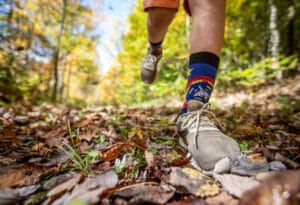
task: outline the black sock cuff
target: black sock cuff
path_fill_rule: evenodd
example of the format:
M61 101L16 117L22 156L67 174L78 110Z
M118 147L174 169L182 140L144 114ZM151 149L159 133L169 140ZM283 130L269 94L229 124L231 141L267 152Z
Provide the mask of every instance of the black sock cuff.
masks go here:
M150 41L149 40L149 44L153 47L158 47L162 45L163 39L162 41L155 43L154 43Z
M211 65L217 68L218 68L220 60L218 56L213 53L209 52L197 52L199 53L194 53L190 55L189 61L189 65L196 63L206 63Z

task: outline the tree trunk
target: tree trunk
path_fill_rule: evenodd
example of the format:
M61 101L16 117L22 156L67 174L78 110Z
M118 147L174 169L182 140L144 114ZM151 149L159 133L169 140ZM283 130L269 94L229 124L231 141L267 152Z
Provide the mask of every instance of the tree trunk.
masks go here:
M269 27L271 35L270 37L269 50L272 57L277 57L279 54L280 35L277 25L277 8L273 0L269 0L270 12Z
M67 0L63 0L63 5L61 21L60 29L59 33L57 37L57 45L54 53L53 60L53 74L54 80L52 96L52 101L55 102L57 98L58 82L58 69L59 59L61 47L61 38L63 34L64 30L66 14L67 2Z
M269 51L272 58L273 59L272 66L273 69L278 69L279 67L279 63L277 58L279 55L280 36L280 35L277 24L277 8L275 4L274 0L269 0L270 13L269 24L270 34ZM277 76L277 78L281 79L282 77L282 72L279 72Z
M295 13L296 13L295 8L295 4L294 0L291 0L290 2L291 4L288 9L288 34L287 32L288 38L288 55L293 55L295 50L295 33L294 24L296 16Z

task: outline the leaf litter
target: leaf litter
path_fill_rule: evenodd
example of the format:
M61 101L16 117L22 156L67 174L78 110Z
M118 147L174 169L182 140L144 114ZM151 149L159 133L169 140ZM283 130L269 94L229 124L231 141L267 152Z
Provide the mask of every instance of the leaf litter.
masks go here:
M227 134L235 138L246 155L248 160L262 166L267 164L269 171L272 161L280 161L289 169L295 169L294 174L289 171L279 172L266 181L259 179L260 174L255 173L256 177L237 176L232 174L222 175L217 175L212 178L192 168L190 164L190 157L183 148L179 147L174 121L179 108L173 107L135 108L120 107L116 108L101 108L97 110L78 110L72 107L55 105L39 106L19 106L1 107L0 120L0 198L1 204L12 204L16 203L25 204L70 204L78 200L88 204L233 204L247 204L247 196L257 196L263 200L271 200L272 192L267 199L264 191L277 186L281 187L290 186L290 190L276 189L280 193L288 193L291 198L284 198L292 204L295 194L295 187L299 186L299 168L300 158L299 153L300 111L299 96L299 86L290 87L294 92L287 93L279 88L279 94L275 96L271 88L277 89L275 85L267 85L257 92L259 97L233 104L226 108L213 108L216 114L227 126ZM279 181L289 175L295 180ZM250 183L257 185L258 189L250 189ZM290 105L284 102L295 102Z

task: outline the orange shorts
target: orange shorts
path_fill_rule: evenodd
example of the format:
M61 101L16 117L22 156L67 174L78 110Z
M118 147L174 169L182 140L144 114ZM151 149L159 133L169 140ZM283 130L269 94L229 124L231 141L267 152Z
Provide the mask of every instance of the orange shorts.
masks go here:
M174 9L178 10L179 6L179 4L180 0L143 0L143 7L145 12L146 10L147 12L148 8L154 7L158 7ZM190 15L191 15L190 9L189 7L188 0L184 0L184 8L186 12Z

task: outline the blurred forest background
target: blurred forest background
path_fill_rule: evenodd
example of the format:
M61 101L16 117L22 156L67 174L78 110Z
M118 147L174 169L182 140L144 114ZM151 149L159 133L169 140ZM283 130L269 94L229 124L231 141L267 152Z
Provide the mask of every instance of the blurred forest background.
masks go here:
M96 50L102 36L95 32L97 21L110 21L101 17L101 11L95 12L92 4L87 5L86 1L76 0L0 0L0 104L23 103L42 104L46 102L53 102L77 105L114 105L125 104L130 105L169 100L171 98L182 99L184 94L185 80L188 62L188 42L192 20L186 15L182 9L178 12L164 42L164 56L160 64L160 72L158 80L151 86L143 84L139 76L139 69L147 48L147 38L145 25L146 15L142 10L142 0L137 0L128 18L128 27L122 37L117 56L113 60L114 64L108 69L101 66L98 60L106 56ZM242 0L228 0L224 47L222 51L222 58L216 90L221 92L227 89L245 89L265 83L277 78L286 78L299 72L300 34L300 1L294 0L254 0L250 1ZM108 42L113 44L118 42Z

